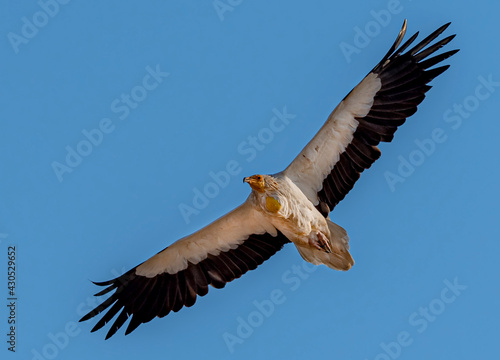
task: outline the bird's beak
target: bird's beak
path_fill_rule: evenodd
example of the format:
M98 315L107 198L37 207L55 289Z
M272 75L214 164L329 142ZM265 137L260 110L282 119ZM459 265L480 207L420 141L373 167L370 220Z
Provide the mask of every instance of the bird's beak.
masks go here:
M243 179L243 183L249 183L251 179L249 178L251 177L244 177Z

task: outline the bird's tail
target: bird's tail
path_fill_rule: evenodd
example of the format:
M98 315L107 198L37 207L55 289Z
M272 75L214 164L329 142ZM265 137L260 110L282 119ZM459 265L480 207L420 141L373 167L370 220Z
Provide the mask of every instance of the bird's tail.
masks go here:
M297 245L297 248L304 260L316 265L323 264L333 269L347 271L354 265L354 261L349 252L349 238L346 231L343 228L327 219L329 229L331 234L330 239L330 246L332 251L330 253L308 246Z

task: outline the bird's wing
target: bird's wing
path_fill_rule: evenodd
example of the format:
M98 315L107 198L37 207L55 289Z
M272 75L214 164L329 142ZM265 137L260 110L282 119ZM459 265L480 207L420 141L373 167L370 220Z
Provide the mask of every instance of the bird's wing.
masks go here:
M407 52L403 53L417 37L418 32L399 48L406 31L406 19L394 44L380 62L342 101L331 114L321 129L293 161L284 172L304 193L315 206L326 216L345 196L352 188L363 170L369 168L373 162L379 158L380 152L377 146L381 141L390 142L398 126L402 125L408 117L415 113L425 94L431 87L426 84L446 70L449 65L429 69L459 51L452 50L430 58L429 56L452 40L455 35L449 36L429 46L427 46L448 27L449 23L438 29Z
M130 270L121 276L112 280L95 284L107 287L95 296L101 296L111 291L116 290L110 297L80 320L85 321L110 308L97 323L92 331L100 329L119 312L105 339L112 336L125 322L130 315L132 318L126 330L127 335L142 323L146 323L156 317L164 317L171 311L177 312L184 306L193 306L198 295L203 297L208 291L208 285L221 289L229 282L250 270L254 269L281 249L289 240L282 235L248 199L244 204L197 232L174 243L146 261Z

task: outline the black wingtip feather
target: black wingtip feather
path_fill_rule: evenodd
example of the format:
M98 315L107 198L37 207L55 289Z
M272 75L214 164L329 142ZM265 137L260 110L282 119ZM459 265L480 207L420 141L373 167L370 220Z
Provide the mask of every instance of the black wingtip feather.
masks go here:
M117 300L116 293L115 293L94 309L81 318L80 321L85 321L97 315L103 311L110 306Z
M420 62L421 61L441 48L447 44L452 40L454 39L456 35L450 35L429 47L425 49L423 49L418 53L414 55L414 58L416 62Z
M412 56L413 56L426 46L441 34L451 23L452 22L448 22L436 30L424 39L412 49L407 52Z
M99 292L95 293L94 296L97 297L102 296L108 293L116 288L117 287L113 285L111 286L110 286L104 289Z
M398 47L403 39L406 33L407 25L407 19L404 19L404 21L401 29L396 39L393 44L389 50L380 62L382 64L391 56Z
M138 326L142 324L142 322L137 315L133 315L131 320L129 323L125 332L125 336L129 334L137 328Z
M451 66L449 65L445 65L440 67L431 69L426 71L425 74L427 81L430 81L441 74L445 71Z
M424 69L427 69L441 62L450 57L458 52L459 52L459 48L454 50L448 51L444 53L437 55L433 57L420 62L420 66Z
M116 333L119 328L123 325L128 318L129 316L124 308L113 324L110 328L105 338L105 340L107 340Z
M391 56L391 58L394 58L398 56L406 50L415 40L418 36L419 35L419 31L418 31L413 35Z
M112 280L100 282L90 281L94 284L98 286L105 286L112 285L116 279L114 279Z
M107 312L96 324L92 329L91 332L94 332L100 329L110 321L120 310L123 306L123 304L121 304L118 300Z

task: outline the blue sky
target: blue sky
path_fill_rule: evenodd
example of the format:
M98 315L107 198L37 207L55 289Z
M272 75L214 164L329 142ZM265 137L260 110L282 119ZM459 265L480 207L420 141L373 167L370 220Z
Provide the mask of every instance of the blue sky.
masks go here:
M498 2L489 1L375 1L367 2L227 0L215 1L86 2L45 0L1 3L0 140L1 165L0 188L0 281L2 301L7 304L7 253L10 245L16 248L16 354L7 351L6 335L2 335L2 359L154 359L160 358L267 359L275 358L390 359L452 359L491 358L498 353L498 232L495 226L499 203L497 154L499 89ZM125 338L122 331L106 342L105 332L89 333L96 321L74 324L91 307L91 295L98 290L89 280L104 281L129 269L177 239L196 230L240 204L250 191L240 178L257 173L273 173L283 169L319 129L333 108L387 52L406 17L409 36L419 29L423 37L447 21L453 21L446 34L458 34L448 49L461 48L459 53L447 61L452 67L436 80L418 112L399 129L393 142L381 145L382 157L362 176L351 193L336 208L331 217L349 232L355 266L347 273L306 265L293 246L288 246L263 265L220 290L213 289L193 307L146 324ZM1 333L8 334L9 307L2 305L0 313ZM195 193L210 194L191 214L179 209L194 208ZM220 171L233 171L228 181L209 186ZM287 114L279 130L269 130L276 114Z

